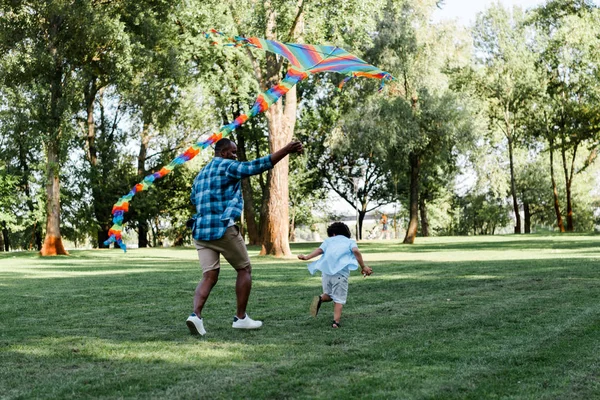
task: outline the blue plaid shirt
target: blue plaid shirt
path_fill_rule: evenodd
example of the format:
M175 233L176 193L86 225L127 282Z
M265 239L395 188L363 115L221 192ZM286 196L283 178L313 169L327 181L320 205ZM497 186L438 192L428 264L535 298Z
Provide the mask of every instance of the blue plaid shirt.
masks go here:
M214 157L199 173L194 181L191 194L191 201L196 207L195 221L192 231L194 239L206 241L219 239L223 236L230 222L240 218L243 208L243 200L241 186L241 179L247 177L258 174L273 168L270 155L247 162L242 162L218 157Z

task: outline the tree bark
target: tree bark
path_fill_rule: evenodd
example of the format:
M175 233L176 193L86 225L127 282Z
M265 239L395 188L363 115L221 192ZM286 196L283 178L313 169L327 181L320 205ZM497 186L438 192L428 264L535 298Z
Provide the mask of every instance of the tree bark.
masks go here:
M417 234L418 226L418 207L420 170L421 160L419 155L415 153L411 153L409 157L411 170L410 181L409 214L409 221L403 244L413 244Z
M293 242L292 243L296 241L295 230L295 215L292 215L290 219L289 238L289 242Z
M267 186L264 199L261 218L262 224L261 238L262 246L260 255L291 256L291 251L289 245L289 196L288 177L289 160L287 156L267 173ZM295 119L290 120L282 109L282 103L281 99L267 110L267 118L270 132L269 139L270 152L272 153L282 148L291 140ZM286 107L293 108L295 115L296 103L296 88L292 87L286 96Z
M532 215L530 210L530 206L528 202L524 201L523 203L524 213L524 233L526 234L530 234L531 232L531 217Z
M362 240L363 238L362 234L363 228L364 219L366 215L366 211L364 208L361 210L359 210L358 217L358 236L357 240Z
M0 251L4 251L9 252L10 248L7 238L8 240L8 232L6 228L6 224L7 223L4 222L0 223Z
M138 162L137 173L139 179L143 179L146 174L145 164L150 138L150 125L148 122L144 122L141 134L141 141L138 156ZM143 248L148 247L148 223L144 217L140 215L138 217L138 247Z
M46 176L47 180L46 187L47 202L46 207L47 220L46 225L46 236L40 254L43 256L66 255L68 254L64 248L60 232L60 192L59 169L59 151L57 142L48 143L47 158L47 167Z
M571 190L573 178L574 164L575 159L577 150L577 146L574 147L571 163L570 172L567 164L566 149L563 142L563 144L561 147L561 152L563 164L563 169L565 177L566 198L567 208L566 213L567 211L567 223L566 232L573 232L574 230L573 212L572 203L572 190Z
M260 245L260 239L255 210L254 199L254 195L249 177L242 180L242 194L244 202L244 220L250 245ZM238 154L240 161L247 161L246 142L243 134L237 135Z
M521 220L519 207L517 197L516 182L515 177L514 164L513 145L513 141L509 136L508 140L509 156L510 177L511 189L511 193L513 204L513 208L515 215L515 221L514 234L521 234Z
M429 225L426 204L425 200L422 195L419 201L420 220L421 224L421 232L423 237L429 237Z
M551 138L549 141L550 147L549 151L550 159L550 168L551 178L553 193L553 203L555 212L557 219L557 224L560 232L564 234L565 230L564 225L560 209L559 200L559 196L556 182L553 162L554 146L554 142Z

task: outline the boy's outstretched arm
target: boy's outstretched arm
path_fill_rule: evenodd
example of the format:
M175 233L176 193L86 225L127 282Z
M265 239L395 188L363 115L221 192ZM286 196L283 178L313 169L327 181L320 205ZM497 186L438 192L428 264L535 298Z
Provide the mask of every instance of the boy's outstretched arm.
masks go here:
M372 268L369 267L365 264L361 253L357 247L355 247L351 249L358 262L361 268L361 272L364 276L368 276L372 274Z
M301 260L309 260L319 255L323 254L323 250L320 248L318 248L314 250L314 251L307 255L302 254L298 255L298 258Z

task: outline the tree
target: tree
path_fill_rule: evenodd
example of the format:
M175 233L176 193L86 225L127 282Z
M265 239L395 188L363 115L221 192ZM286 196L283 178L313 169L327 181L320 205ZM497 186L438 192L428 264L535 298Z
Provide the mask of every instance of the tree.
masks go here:
M320 42L330 40L341 46L343 39L354 38L356 46L364 43L367 30L359 29L373 23L372 17L363 10L367 7L379 4L382 2L350 0L339 4L330 2L315 3L299 0L295 2L282 2L268 1L255 4L252 16L234 11L239 10L239 3L234 9L233 17L239 33L251 32L264 38L292 42ZM261 254L290 255L288 238L289 220L288 160L286 158L267 174L267 181L261 215L261 235L262 247ZM296 120L298 100L296 86L286 94L285 99L278 101L267 110L266 115L269 137L269 152L276 151L288 142L293 136ZM284 60L268 53L262 62L248 51L260 89L265 90L279 82L282 76ZM354 19L342 18L349 12L354 12ZM310 25L304 26L305 18L311 21ZM248 7L244 1L243 7Z
M81 49L79 40L87 26L88 3L60 1L48 2L34 1L32 2L12 2L9 8L1 9L0 13L6 17L0 26L0 35L2 42L1 53L7 67L2 74L4 84L35 88L36 112L46 151L46 236L41 251L41 255L67 254L62 243L60 231L60 170L65 154L67 138L72 133L68 122L73 110L73 101L78 96L70 78L81 61Z
M499 5L495 5L479 16L473 30L475 49L475 68L474 81L481 96L486 100L490 131L501 131L506 141L508 153L510 177L510 190L515 218L514 233L521 233L521 218L515 174L515 163L514 156L515 148L524 133L522 127L529 111L528 103L535 92L534 55L527 46L528 38L527 27L524 23L525 15L519 7L510 12Z
M548 140L552 169L554 151L559 151L565 184L566 204L566 231L574 231L572 188L577 168L576 161L578 153L588 143L597 143L600 132L597 116L600 111L600 91L599 76L600 54L598 50L600 43L600 10L590 1L580 0L574 1L552 0L534 10L530 23L537 28L536 44L539 54L538 63L545 103L538 112L542 135ZM553 168L552 175L555 197L555 209L559 208ZM592 146L590 154L586 159L591 160L596 146ZM561 227L561 216L557 210L558 223Z
M522 167L518 172L516 176L516 185L519 189L518 193L523 203L524 219L524 234L532 233L532 228L535 222L547 224L552 220L552 198L548 189L551 185L549 181L548 164L543 161L544 153L539 149L531 149L519 157Z
M15 190L17 186L18 178L7 173L5 166L0 164L0 244L0 251L9 251L10 247L10 239L8 233L9 226L14 225L17 221L14 212L17 201L17 197L15 195Z
M103 242L108 238L108 231L111 225L111 211L114 200L125 188L127 181L114 179L123 169L123 163L119 156L118 146L123 144L125 133L118 123L125 113L122 104L122 100L116 89L132 79L132 45L127 26L122 20L124 7L122 3L107 2L88 9L87 21L89 25L84 37L78 38L83 44L84 52L80 68L77 75L81 89L80 109L78 121L82 134L83 141L82 145L88 165L83 173L86 178L92 205L91 210L94 220L90 234L95 237L94 247L106 247Z
M430 1L397 4L388 2L384 15L379 24L373 49L368 53L370 58L397 77L398 83L390 89L390 97L381 99L381 110L373 120L380 132L385 132L389 136L388 159L389 168L397 173L403 171L407 174L409 183L409 220L404 243L413 243L417 234L423 162L430 164L427 169L435 171L434 163L438 162L442 165L453 161L452 149L467 126L464 122L465 109L449 91L449 77L444 73L446 69L456 68L467 61L463 53L469 48L463 37L451 26L435 26L429 23L429 15L436 2ZM443 154L450 158L432 156Z
M371 84L366 88L355 88L349 87L341 93L335 91L330 77L323 76L314 79L319 81L303 94L307 100L302 106L300 127L297 132L298 137L306 144L307 152L308 168L317 171L320 179L328 189L334 191L353 208L357 209L358 219L356 237L361 240L363 220L366 214L383 205L389 204L393 198L390 172L385 169L385 158L387 154L387 136L380 134L373 124L363 123L365 115L377 114L377 110L361 103L360 99L366 91L374 90ZM374 107L379 106L373 101Z
M36 99L33 94L36 90L22 86L15 88L5 86L0 91L0 95L3 101L3 108L0 112L0 136L2 140L0 146L0 159L4 164L7 176L14 177L17 182L10 194L16 203L24 206L12 208L5 208L5 212L16 218L16 225L6 226L3 231L6 237L4 241L6 247L42 250L44 214L40 212L40 204L45 203L41 189L40 177L43 172L42 142L36 115ZM17 228L20 233L17 237L13 228ZM0 65L0 71L4 69Z

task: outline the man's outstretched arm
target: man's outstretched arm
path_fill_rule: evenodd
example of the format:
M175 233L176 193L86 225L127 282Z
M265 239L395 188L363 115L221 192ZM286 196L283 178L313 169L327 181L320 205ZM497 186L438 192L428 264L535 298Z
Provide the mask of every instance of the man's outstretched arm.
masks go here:
M259 174L271 168L289 154L294 153L301 153L303 150L301 142L297 141L295 142L291 142L279 150L271 154L251 161L241 162L237 161L231 164L231 165L227 171L228 176L237 179L239 179L254 175Z

